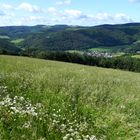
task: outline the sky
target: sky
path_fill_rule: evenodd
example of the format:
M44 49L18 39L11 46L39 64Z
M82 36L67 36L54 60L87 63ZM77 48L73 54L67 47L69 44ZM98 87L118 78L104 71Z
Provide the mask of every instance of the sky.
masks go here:
M140 22L140 0L25 0L0 0L0 26L27 25L50 25L61 24L74 25L91 26L103 24L118 24L134 22Z

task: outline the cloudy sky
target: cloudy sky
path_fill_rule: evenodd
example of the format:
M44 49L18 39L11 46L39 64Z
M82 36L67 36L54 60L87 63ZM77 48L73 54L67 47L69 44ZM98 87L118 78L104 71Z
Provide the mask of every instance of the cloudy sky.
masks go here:
M25 0L0 0L0 26L19 25L30 25L43 24L48 25L61 24L76 25L91 26L101 24L112 24L121 23L136 22L140 22L140 0Z

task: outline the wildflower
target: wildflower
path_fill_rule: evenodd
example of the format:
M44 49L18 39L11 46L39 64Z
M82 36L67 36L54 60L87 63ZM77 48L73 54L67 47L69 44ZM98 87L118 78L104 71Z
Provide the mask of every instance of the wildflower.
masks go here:
M26 122L23 126L23 128L27 128L31 127L31 122Z
M71 132L75 131L71 128L67 131Z
M36 106L37 108L41 108L42 106L42 104L41 103L37 103Z
M67 140L70 136L70 134L66 134L63 138L63 140Z
M90 138L90 140L97 140L95 136L93 134Z
M37 140L45 140L45 138L42 138L42 137Z
M19 100L22 101L24 100L24 97L19 97Z
M125 109L126 107L123 105L120 106L121 109Z

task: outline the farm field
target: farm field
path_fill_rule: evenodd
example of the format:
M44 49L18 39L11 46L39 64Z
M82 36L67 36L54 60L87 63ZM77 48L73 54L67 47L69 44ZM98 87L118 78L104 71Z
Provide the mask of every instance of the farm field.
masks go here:
M87 66L75 64L52 61L30 58L25 57L7 56L0 55L0 140L67 140L140 140L140 73L136 73L124 71Z
M17 39L10 41L15 44L16 45L17 45L23 41L25 40L23 39Z
M104 48L101 47L99 48L95 48L89 49L89 51L93 51L102 52L111 52L113 50L111 48L103 47Z

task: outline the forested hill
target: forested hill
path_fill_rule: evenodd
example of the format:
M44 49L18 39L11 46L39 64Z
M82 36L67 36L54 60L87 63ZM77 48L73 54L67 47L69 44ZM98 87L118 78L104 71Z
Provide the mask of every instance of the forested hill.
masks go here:
M137 48L137 52L138 50L139 52L140 48L137 44L139 44L140 36L140 23L127 23L129 24L109 25L104 25L88 27L76 26L60 25L48 26L44 25L30 26L18 26L4 27L0 27L0 38L4 36L5 37L6 37L11 41L21 39L23 40L18 42L19 43L13 43L16 44L14 45L23 49L30 48L35 48L41 50L86 50L92 48L102 47L106 47L118 49L122 48L125 49L129 48L130 49Z
M38 33L44 30L43 25L39 25L35 26L10 26L0 27L0 35L3 36L7 36L12 39L23 38L24 38L31 34L32 33Z
M17 47L12 43L11 43L9 39L4 38L0 38L0 54L6 54L4 53L8 54L6 53L10 54L14 54L17 53L21 51L21 49Z

